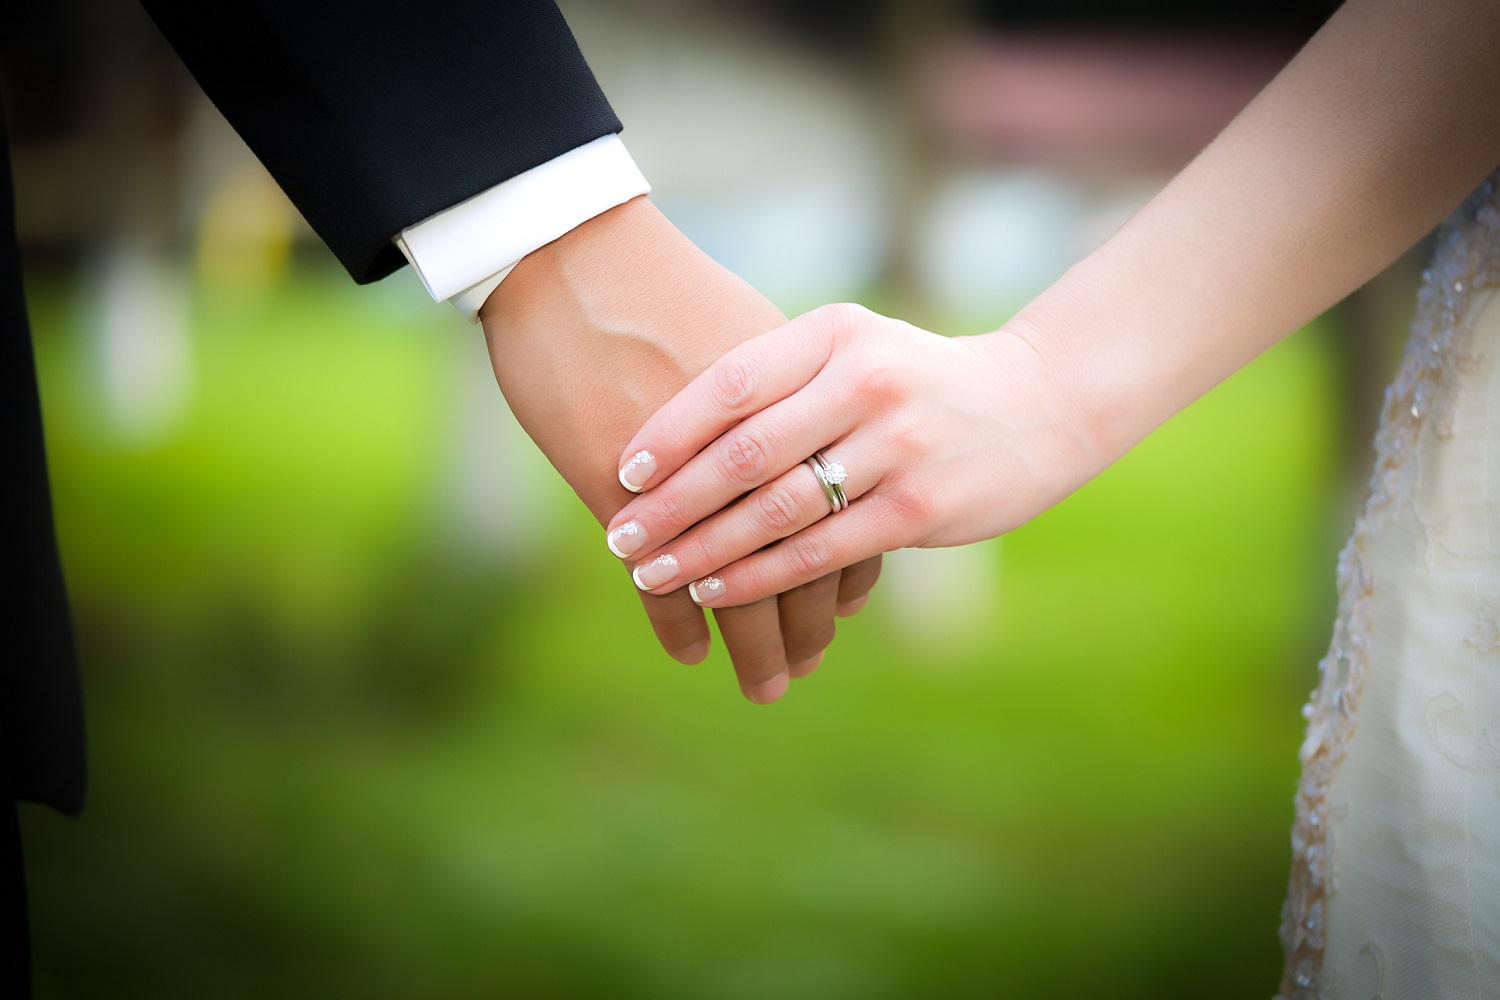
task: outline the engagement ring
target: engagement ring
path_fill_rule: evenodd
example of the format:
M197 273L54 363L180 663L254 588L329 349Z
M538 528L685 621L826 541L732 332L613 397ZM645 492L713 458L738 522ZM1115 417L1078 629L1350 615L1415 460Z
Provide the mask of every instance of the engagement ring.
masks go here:
M831 505L831 512L836 513L848 507L849 503L841 484L847 480L847 472L841 463L829 461L822 450L816 452L806 461L814 473L823 489Z

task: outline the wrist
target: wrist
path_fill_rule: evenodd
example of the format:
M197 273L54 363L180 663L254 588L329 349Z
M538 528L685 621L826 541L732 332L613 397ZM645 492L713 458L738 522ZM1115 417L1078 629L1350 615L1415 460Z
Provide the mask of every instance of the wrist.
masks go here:
M1023 340L1040 358L1080 455L1097 472L1107 467L1205 389L1183 320L1172 306L1141 293L1104 255L1108 247L1074 266L996 332Z
M522 426L596 514L605 518L630 498L615 476L618 453L648 416L733 345L782 323L780 312L744 282L706 257L643 196L607 211L527 256L485 302L480 313L497 382Z
M1082 481L1091 478L1121 456L1145 431L1135 433L1128 415L1127 375L1111 370L1105 352L1092 342L1104 318L1097 315L1086 297L1066 294L1065 277L993 332L976 338L988 354L1005 358L1013 365L1023 358L1029 365L1030 376L1043 384L1038 398L1049 411L1047 416L1058 437L1056 449L1063 464Z
M518 260L506 279L489 294L478 313L488 336L492 331L529 329L523 322L537 305L565 301L581 302L598 293L599 279L609 273L611 261L659 257L661 244L671 226L644 195L602 212Z

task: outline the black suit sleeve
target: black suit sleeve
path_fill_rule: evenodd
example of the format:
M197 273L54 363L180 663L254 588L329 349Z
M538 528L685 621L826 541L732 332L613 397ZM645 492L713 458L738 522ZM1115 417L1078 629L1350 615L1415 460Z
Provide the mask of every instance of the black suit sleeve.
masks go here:
M203 0L142 0L145 7L205 91L356 281L372 282L398 269L405 261L390 241L400 230L537 165L621 127L588 68L563 18L551 0L361 0L245 0L224 4Z

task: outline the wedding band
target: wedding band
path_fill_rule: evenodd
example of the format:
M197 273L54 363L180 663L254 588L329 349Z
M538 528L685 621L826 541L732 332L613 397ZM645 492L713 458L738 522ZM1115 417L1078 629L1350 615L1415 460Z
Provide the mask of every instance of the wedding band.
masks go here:
M829 461L823 451L819 450L806 460L815 475L831 505L831 512L836 513L848 507L849 503L841 484L847 479L847 472L841 463Z

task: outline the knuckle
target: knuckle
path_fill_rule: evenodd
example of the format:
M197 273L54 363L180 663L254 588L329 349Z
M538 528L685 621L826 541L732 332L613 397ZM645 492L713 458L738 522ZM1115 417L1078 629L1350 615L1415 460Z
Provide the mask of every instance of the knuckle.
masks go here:
M750 559L741 564L736 570L734 581L736 595L742 599L742 603L736 606L742 608L754 608L777 601L777 591L768 585L767 573L762 560ZM752 600L744 600L745 595L755 595Z
M904 411L886 419L882 431L886 448L894 454L916 456L928 454L930 450L930 434L925 423L913 414Z
M805 652L801 658L805 659L830 646L835 638L835 628L831 623L812 630L806 634L798 637L797 642L797 647Z
M785 557L788 565L798 576L817 576L825 572L831 562L831 554L826 543L815 537L794 536L785 543L786 547Z
M657 505L656 516L658 523L675 533L683 531L694 523L681 497L674 494L666 494L656 498Z
M878 404L889 404L902 393L902 370L899 358L892 356L891 352L881 350L871 351L866 367L859 375L859 390L867 399Z
M741 430L728 439L724 447L723 459L732 479L742 482L757 481L763 477L769 462L768 453L769 449L761 433L753 430Z
M670 453L687 457L696 453L703 446L702 433L693 426L693 422L685 417L674 413L670 419L662 420L655 437Z
M695 577L700 578L709 573L719 571L730 561L726 557L722 540L715 537L715 531L696 528L681 536L672 545L685 571L691 570Z
M797 523L799 511L798 505L788 489L778 486L772 486L757 496L756 501L759 508L760 518L764 526L777 533L783 533Z
M910 484L898 483L883 491L884 499L898 520L908 524L921 524L927 522L934 514L936 509L932 497L925 491L913 488Z
M759 380L759 364L750 357L742 354L728 359L716 369L713 381L713 391L718 404L731 413L740 411L751 400Z
M836 334L857 334L866 325L871 314L866 308L855 303L842 302L829 304L819 308L820 317Z

